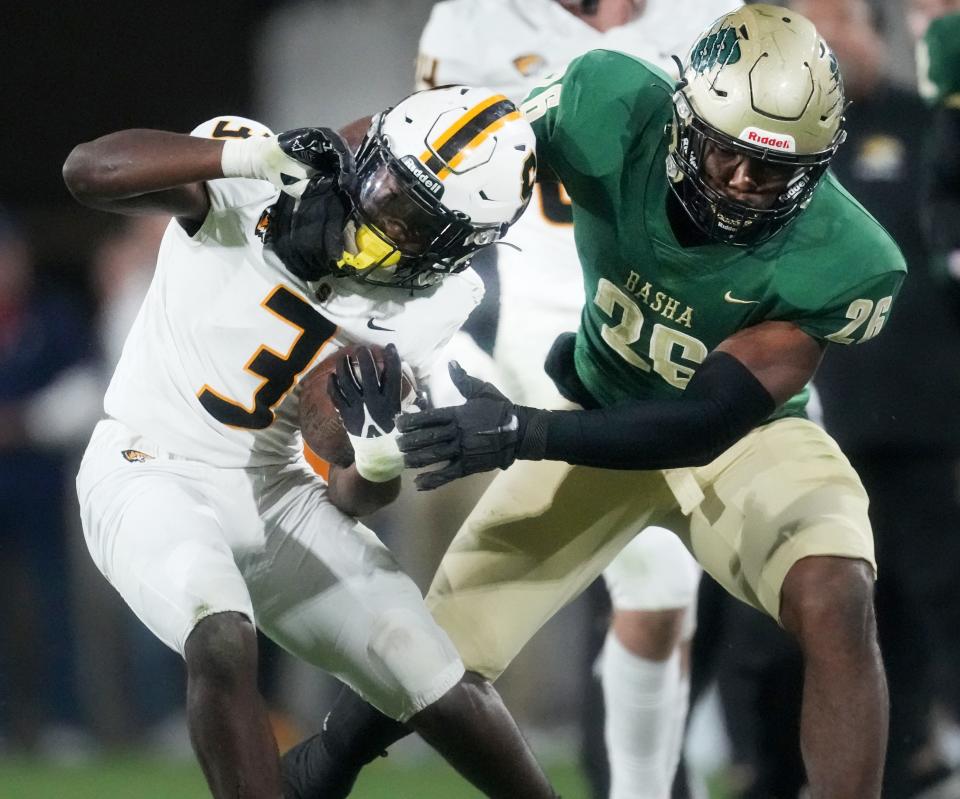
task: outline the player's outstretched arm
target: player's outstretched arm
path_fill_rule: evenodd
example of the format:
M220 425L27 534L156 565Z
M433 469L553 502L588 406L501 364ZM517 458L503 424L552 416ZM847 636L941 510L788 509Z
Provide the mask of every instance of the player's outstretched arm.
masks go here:
M76 146L63 164L63 176L68 189L80 203L97 209L133 215L148 214L168 214L179 218L187 226L201 224L210 205L203 183L223 176L221 161L224 142L157 130L132 129L116 132Z
M209 208L209 199L204 186L206 181L227 177L237 177L264 180L294 197L300 197L314 179L334 180L341 184L352 176L354 169L352 155L340 136L329 129L312 127L291 130L276 136L256 136L218 140L156 130L134 129L113 133L75 147L64 164L63 173L66 185L78 201L91 207L126 214L166 214L176 216L188 231L202 223Z
M399 417L397 425L402 434L398 442L408 467L416 468L447 462L443 467L417 476L417 489L431 489L471 473L506 467L516 459L563 461L592 467L641 470L701 465L709 462L772 413L774 409L801 390L812 377L823 353L819 343L793 323L769 321L738 332L721 343L700 366L680 399L628 401L608 408L580 411L548 411L514 405L493 386L466 375L457 365L451 365L451 376L468 401L463 405Z

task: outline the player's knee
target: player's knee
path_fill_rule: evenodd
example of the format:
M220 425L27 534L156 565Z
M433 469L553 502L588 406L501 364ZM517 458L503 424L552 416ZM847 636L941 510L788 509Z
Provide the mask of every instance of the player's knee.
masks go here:
M479 712L493 704L499 705L502 701L492 683L480 675L473 672L466 672L457 684L451 688L440 698L412 717L407 724L416 731L435 729L442 732L450 721L457 718L474 717Z
M367 652L379 671L386 671L406 697L406 709L416 709L434 700L449 687L451 670L458 670L460 660L451 641L429 616L406 609L398 608L383 613L376 621L371 631ZM399 718L403 713L389 713Z
M200 681L207 685L229 689L251 680L255 680L257 659L256 631L253 625L245 615L235 612L225 612L211 615L199 621L187 639L184 654L190 680L194 683Z
M685 607L659 610L614 610L611 622L611 629L623 647L633 654L650 660L659 661L668 659L680 643L684 625Z
M797 637L801 645L808 654L820 645L834 652L857 650L863 646L872 646L875 641L875 624L873 600L874 578L872 569L865 561L848 558L819 556L806 558L795 564L788 573L782 588L781 599L781 619L785 628Z

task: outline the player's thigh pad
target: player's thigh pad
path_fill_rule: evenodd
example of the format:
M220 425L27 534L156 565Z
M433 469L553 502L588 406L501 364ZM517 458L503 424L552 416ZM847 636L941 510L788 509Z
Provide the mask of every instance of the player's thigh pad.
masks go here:
M168 458L156 447L113 420L99 423L83 458L77 481L82 523L88 548L98 568L147 627L169 647L182 654L187 637L200 619L216 613L231 611L242 613L254 621L249 594L213 506L213 468L196 462Z
M785 576L795 562L810 556L833 556L865 560L876 570L867 496L859 478L835 442L818 425L803 419L781 419L756 429L707 466L689 470L673 470L667 481L689 504L691 494L699 491L698 502L689 514L685 533L690 547L701 566L734 595L779 620L780 594Z
M249 565L241 558L261 630L290 652L334 674L388 716L404 721L442 696L461 679L465 669L450 638L432 619L415 584L400 568L392 554L369 529L330 504L325 485L305 464L291 464L280 469L260 469L260 512L267 534L262 563Z
M618 610L660 610L685 608L692 604L696 596L701 570L682 541L672 531L659 527L650 527L640 533L625 546L603 573L613 606Z
M462 526L445 555L428 594L427 603L440 625L449 633L468 668L494 680L545 621L594 580L636 531L656 521L676 505L659 472L634 472L594 469L547 461L518 461L495 479Z

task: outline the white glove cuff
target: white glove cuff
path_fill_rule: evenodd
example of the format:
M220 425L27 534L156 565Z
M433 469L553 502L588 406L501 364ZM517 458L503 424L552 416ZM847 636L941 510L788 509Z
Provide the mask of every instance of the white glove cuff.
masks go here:
M353 447L357 472L366 480L377 483L387 482L399 476L404 468L403 456L399 449L397 442L399 433L395 428L392 432L372 438L357 437L349 434L350 441Z
M276 137L258 137L230 139L224 141L221 157L221 167L224 177L230 178L237 177L270 180L265 164L266 156L270 148L276 148Z

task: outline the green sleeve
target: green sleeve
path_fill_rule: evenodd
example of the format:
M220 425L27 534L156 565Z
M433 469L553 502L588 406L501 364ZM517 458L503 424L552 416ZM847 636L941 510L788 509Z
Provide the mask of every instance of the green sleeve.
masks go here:
M839 344L861 343L873 338L880 333L888 318L895 298L905 277L905 271L890 271L875 276L832 299L816 312L805 315L795 320L802 330L817 339Z
M932 103L960 109L960 11L937 18L931 22L925 35L919 44L917 58L919 74L919 86L921 94Z
M563 73L554 75L533 90L521 106L537 137L539 165L566 183L577 176L600 177L613 174L620 170L631 142L650 119L670 100L670 85L665 74L652 65L619 52L595 49L572 61Z

